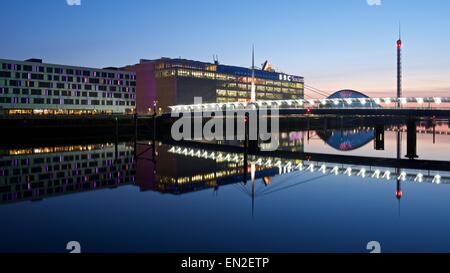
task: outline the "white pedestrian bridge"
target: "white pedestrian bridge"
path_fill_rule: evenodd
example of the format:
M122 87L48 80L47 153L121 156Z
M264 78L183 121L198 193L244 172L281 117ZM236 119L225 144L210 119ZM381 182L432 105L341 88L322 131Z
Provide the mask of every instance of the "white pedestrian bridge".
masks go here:
M207 103L169 106L170 112L199 112L197 111L207 112L233 110L254 110L264 108L297 109L337 109L335 110L362 108L367 109L405 109L443 109L450 110L450 101L450 97L408 97L396 98L392 97L374 98L368 98L335 98L313 99L278 100L263 100L252 102L247 101L222 103Z

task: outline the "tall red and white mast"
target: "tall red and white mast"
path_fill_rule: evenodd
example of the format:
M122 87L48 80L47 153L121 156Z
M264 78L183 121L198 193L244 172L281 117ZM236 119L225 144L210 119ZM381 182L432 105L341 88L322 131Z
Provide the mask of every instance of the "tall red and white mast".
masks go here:
M397 41L397 107L400 108L401 106L400 100L399 100L402 96L402 54L401 56L402 50L401 30L401 26L399 26L399 38Z

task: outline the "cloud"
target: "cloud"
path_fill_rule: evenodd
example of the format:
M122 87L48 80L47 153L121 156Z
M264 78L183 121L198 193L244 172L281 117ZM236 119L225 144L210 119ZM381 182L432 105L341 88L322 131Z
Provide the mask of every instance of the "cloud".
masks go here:
M366 0L368 5L373 6L380 6L382 4L382 0Z
M80 6L81 4L81 0L66 0L67 4L67 5L72 6Z

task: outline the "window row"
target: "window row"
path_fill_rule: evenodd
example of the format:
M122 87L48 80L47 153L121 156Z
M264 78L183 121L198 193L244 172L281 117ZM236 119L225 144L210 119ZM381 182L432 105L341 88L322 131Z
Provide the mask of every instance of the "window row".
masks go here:
M303 87L297 87L297 84L291 84L290 83L289 88L273 86L271 85L265 85L264 82L259 82L257 81L255 85L257 90L264 91L286 92L286 90L290 89L291 91L295 89L295 92L299 92L303 91ZM250 83L245 83L227 82L229 83L224 83L220 84L220 86L228 88L233 88L246 89L250 90L252 85L250 81Z
M97 92L77 91L59 90L37 89L26 89L14 88L10 90L9 88L0 88L0 95L3 94L24 95L29 96L29 95L36 96L51 96L74 97L89 97L93 98L100 97L106 98L125 99L135 99L136 95L127 93L107 92Z
M135 106L135 101L128 101L118 100L114 101L110 100L97 100L75 99L55 99L33 98L0 97L0 104L8 103L11 104L38 104L45 105L43 104L50 105L50 104L57 105L80 105L111 106L115 105L116 106Z
M259 93L266 93L264 92L271 93L281 93L288 94L297 95L299 96L304 94L303 90L287 89L283 89L277 90L269 88L267 89L257 88L256 91L257 95ZM236 96L236 94L241 94L238 96L246 96L250 93L251 89L243 89L247 91L244 91L240 90L224 89L217 89L217 91L216 91L218 95L223 95Z
M52 86L57 86L57 88L70 88L71 85L73 89L82 89L83 85L78 83L84 83L85 88L92 88L92 86L98 86L98 87L106 90L109 85L109 89L116 89L121 87L124 88L128 87L129 88L133 88L136 86L136 82L125 81L117 80L111 81L113 80L102 80L100 81L96 79L80 81L76 80L78 84L71 83L57 82L52 81L48 82L38 81L32 81L31 79L27 80L18 80L4 79L0 80L0 84L7 86L16 86L41 87L52 88ZM73 82L72 80L68 82Z
M122 80L103 79L84 77L59 76L58 75L52 76L53 75L48 75L29 73L19 73L11 74L10 72L0 71L0 78L15 79L33 80L48 81L55 81L85 83L96 84L111 85L115 85L136 86L136 81Z
M6 63L2 63L1 67L3 70L32 72L41 73L56 74L60 74L90 77L97 77L113 79L117 79L136 80L136 75L132 73L131 74L120 72L107 72L100 70L83 70L70 68L56 67L47 66L39 65L26 65Z
M301 99L302 97L303 96L295 95L286 95L270 93L257 93L256 95L257 99L264 100L290 100ZM248 95L244 96L243 95L238 93L238 94L234 95L234 96L226 94L226 95L221 94L217 96L217 102L234 102L247 99L250 97Z
M0 176L0 184L7 184L10 186L16 186L15 191L20 190L24 191L42 188L46 188L61 184L66 185L82 183L90 181L104 181L107 179L123 177L127 177L136 173L134 171L118 170L112 167L110 171L103 173L95 173L94 170L86 169L86 173L78 172L78 174L74 174L75 170L66 174L65 172L50 172L32 175L22 175L6 177L2 180Z

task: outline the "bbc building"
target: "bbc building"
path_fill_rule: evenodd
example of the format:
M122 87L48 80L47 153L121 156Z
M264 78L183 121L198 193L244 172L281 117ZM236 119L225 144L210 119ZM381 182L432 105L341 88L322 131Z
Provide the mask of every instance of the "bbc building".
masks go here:
M136 94L136 73L120 70L116 68L109 68L101 69L49 64L42 63L42 59L31 59L24 61L4 60L0 58L0 114L15 115L24 115L28 114L41 115L69 115L131 113L135 112Z
M255 78L256 100L271 100L302 99L304 95L304 77L275 72L268 64L261 69L252 69L234 66L180 59L161 58L156 60L141 60L139 64L118 68L111 67L102 69L50 64L43 63L41 59L31 59L24 61L4 60L0 58L0 114L13 115L76 115L109 114L129 114L134 113L147 114L157 107L160 112L167 112L169 106L194 103L194 97L201 97L204 103L242 102L250 99L254 72Z
M298 99L304 98L304 78L300 76L288 75L276 72L267 65L260 69L254 69L226 65L222 65L217 62L211 63L181 59L162 58L154 60L141 60L139 64L127 67L126 69L136 73L138 81L136 94L137 112L143 114L154 110L155 106L163 112L167 112L169 106L194 103L194 97L201 97L203 103L219 103L247 101L251 98L252 72L255 76L256 100L275 100Z

